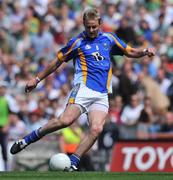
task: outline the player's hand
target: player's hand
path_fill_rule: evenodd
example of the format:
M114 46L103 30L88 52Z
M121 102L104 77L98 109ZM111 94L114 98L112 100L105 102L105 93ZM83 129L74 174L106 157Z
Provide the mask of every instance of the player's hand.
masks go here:
M36 87L38 83L38 81L34 78L29 81L27 83L25 87L25 92L27 93L31 92L35 87L36 89Z
M147 55L149 57L155 56L156 51L155 48L147 48L145 51L145 55Z

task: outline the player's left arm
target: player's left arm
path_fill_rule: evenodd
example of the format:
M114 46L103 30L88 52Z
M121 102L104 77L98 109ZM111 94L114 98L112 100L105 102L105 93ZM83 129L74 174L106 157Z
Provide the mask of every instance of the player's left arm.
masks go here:
M113 33L108 33L108 36L111 41L113 45L114 47L114 45L119 48L119 49L122 53L123 56L123 54L126 55L128 57L135 58L139 58L144 56L148 56L151 57L155 55L155 49L153 48L142 49L142 50L139 48L134 48L130 46L125 43ZM114 54L118 54L117 52L119 51L115 51L116 53Z
M124 50L124 54L128 57L135 58L139 58L145 56L151 57L154 56L156 51L155 48L150 48L144 49L142 50L137 48L133 48L129 46L127 46Z

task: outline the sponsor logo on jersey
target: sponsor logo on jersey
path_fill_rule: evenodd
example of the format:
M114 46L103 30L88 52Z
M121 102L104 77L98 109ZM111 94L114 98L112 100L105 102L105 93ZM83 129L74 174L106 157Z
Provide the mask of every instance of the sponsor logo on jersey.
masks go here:
M107 43L103 43L103 46L105 50L108 50L108 46Z
M85 49L91 49L91 46L87 44L85 47Z

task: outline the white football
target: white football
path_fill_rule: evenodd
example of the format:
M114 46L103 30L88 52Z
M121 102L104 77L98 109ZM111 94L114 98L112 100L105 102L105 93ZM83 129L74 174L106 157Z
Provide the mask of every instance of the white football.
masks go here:
M66 154L62 153L58 153L58 154L53 155L50 159L49 163L50 169L56 171L54 170L63 171L66 169L69 169L71 165L71 163L70 159Z

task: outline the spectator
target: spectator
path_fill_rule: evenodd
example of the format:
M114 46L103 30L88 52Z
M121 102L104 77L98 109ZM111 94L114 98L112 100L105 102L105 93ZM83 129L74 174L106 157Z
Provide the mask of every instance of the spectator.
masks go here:
M136 138L136 130L138 121L141 111L143 108L143 104L140 103L140 100L137 94L133 94L135 95L131 95L130 100L130 104L126 105L123 110L121 116L122 125L120 129L120 137L127 139L132 139Z
M10 16L10 30L16 39L18 39L20 35L20 32L22 28L22 21L24 17L24 11L23 11L19 2L15 1L16 2L12 4L12 12Z
M165 116L165 120L161 127L161 130L159 131L166 133L173 133L173 113L169 111L167 112L166 112Z
M145 69L147 74L151 76L152 78L156 78L157 74L157 69L151 58L146 58L144 57L142 61L139 63L135 63L134 66L134 70L136 74L138 74L144 70Z
M113 4L108 4L106 8L107 14L106 13L103 17L103 27L104 31L112 31L116 30L119 25L120 21L120 20L122 16L117 10L117 7Z
M167 92L168 92L168 88L169 88L171 84L171 80L167 78L166 78L164 69L163 68L159 68L157 74L157 78L156 79L160 88L161 92L166 95L168 95Z
M144 108L141 110L140 115L138 120L137 129L137 138L142 139L148 139L150 136L151 131L150 130L151 124L154 123L155 119L155 117L152 105L151 98L149 97L145 97L144 100Z
M164 69L165 73L165 76L170 79L172 79L173 75L173 63L170 58L169 58L167 54L161 54L161 55L160 59L162 64L161 63L161 67Z
M25 22L24 21L21 31L21 36L17 42L16 49L17 58L20 62L21 61L25 58L24 57L29 55L29 51L31 46L31 36L29 34L29 28L27 23Z
M169 26L164 23L165 14L163 13L162 12L159 16L159 22L157 27L156 30L159 34L161 36L165 36L168 30L168 28Z
M40 23L39 19L35 16L34 17L35 13L34 8L31 6L30 6L26 9L26 13L23 21L28 25L28 31L30 35L37 34L39 30Z
M19 118L18 114L15 112L10 112L9 117L9 134L8 138L9 142L9 147L13 143L16 138L20 138L24 135L26 134L26 124L21 120ZM16 158L10 154L9 155L9 169L7 170L11 170L10 171L15 169Z
M113 122L117 124L121 124L121 117L120 119L122 109L123 107L122 97L120 96L116 96L110 100L110 106L109 115L111 122Z
M140 30L142 31L143 35L145 38L146 39L149 41L153 40L152 39L152 32L147 21L143 20L140 22Z
M4 163L4 169L5 171L8 170L8 161L7 152L8 138L8 134L9 118L9 111L8 102L5 96L6 92L6 88L7 84L5 82L1 81L0 82L0 143L2 150L2 155Z
M8 35L5 29L1 28L0 29L0 40L1 42L0 47L3 52L4 53L8 53L6 54L10 53L14 53L15 51L15 45L16 41L14 37L10 35Z
M67 4L64 3L61 8L60 11L61 23L62 29L63 27L63 31L67 36L69 32L75 27L75 23L72 17L70 17L70 10Z
M127 18L128 17L125 17L121 19L119 28L116 30L116 34L126 42L130 44L136 45L137 44L136 40L137 42L136 34L133 28L133 26L132 28L129 24L129 22ZM129 35L130 33L130 37Z
M2 4L1 2L0 9L0 28L4 29L8 31L10 28L10 19L8 15L7 14L7 6Z
M50 33L48 28L49 28L47 23L45 22L41 22L39 29L39 32L36 34L32 36L31 41L32 53L35 54L36 54L35 59L37 62L41 57L45 57L47 60L51 60L51 59L53 55L54 45L54 40L52 34Z
M118 93L122 96L124 104L128 104L130 101L130 99L131 95L136 93L137 91L137 77L135 73L133 72L132 65L133 67L132 62L127 60L123 65L123 69L119 77L119 84Z
M126 125L133 125L137 123L140 113L143 107L143 105L141 104L137 94L135 94L131 96L130 99L130 105L126 105L123 110L121 116L122 123Z

